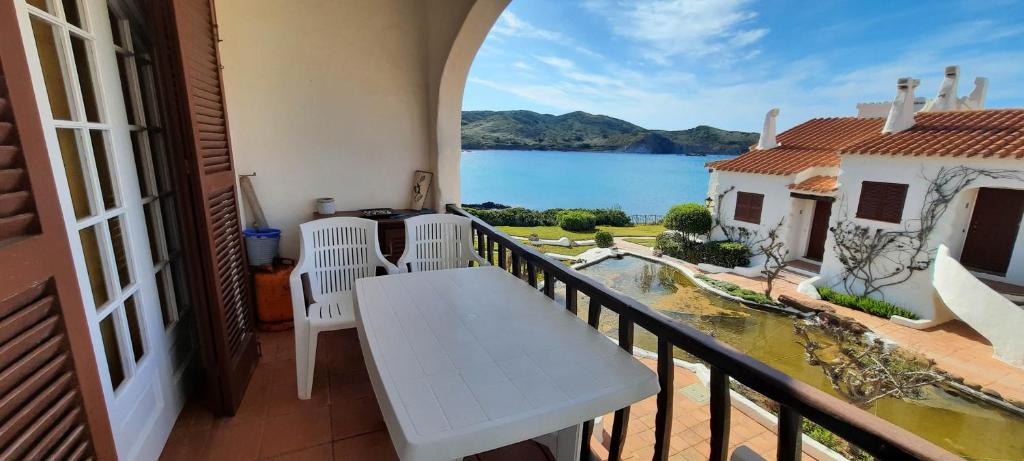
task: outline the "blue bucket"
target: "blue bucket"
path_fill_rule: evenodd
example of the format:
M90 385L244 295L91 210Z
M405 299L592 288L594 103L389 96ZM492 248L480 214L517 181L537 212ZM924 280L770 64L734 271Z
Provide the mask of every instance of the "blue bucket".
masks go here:
M271 264L278 253L281 230L273 228L248 228L243 231L248 259L249 265L264 265Z

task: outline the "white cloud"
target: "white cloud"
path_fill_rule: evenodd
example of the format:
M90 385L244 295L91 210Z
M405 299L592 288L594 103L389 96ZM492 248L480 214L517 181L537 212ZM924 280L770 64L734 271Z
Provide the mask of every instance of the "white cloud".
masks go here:
M768 29L752 26L757 14L748 8L749 0L590 0L585 3L587 8L606 18L610 23L613 33L636 42L642 47L641 52L648 60L667 65L674 56L701 57L713 54L720 55L744 55L747 48L755 44L768 33Z
M533 67L526 63L527 62L520 61L516 61L511 65L515 68L522 70L527 70L525 71L533 70Z
M513 37L542 40L559 44L582 54L596 58L602 58L601 54L579 44L574 40L560 32L547 29L537 26L524 20L511 11L505 10L491 29L490 38Z
M552 56L535 56L536 59L548 65L556 68L562 70L569 70L575 68L575 63L570 60L558 57Z
M537 39L553 41L563 40L564 36L561 33L544 29L533 25L521 19L516 15L510 11L505 11L500 17L490 32L501 35L517 37L533 38Z

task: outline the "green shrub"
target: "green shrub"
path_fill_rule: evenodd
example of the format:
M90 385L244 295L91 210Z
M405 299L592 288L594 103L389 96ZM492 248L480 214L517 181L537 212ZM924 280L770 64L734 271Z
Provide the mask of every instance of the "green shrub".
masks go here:
M601 226L625 227L631 225L631 219L622 209L597 209L589 210L595 215L596 221L596 225Z
M609 232L601 230L595 233L594 239L597 246L601 248L609 248L614 244L613 235Z
M578 211L591 213L595 219L595 225L623 227L631 225L630 218L625 212L619 209L570 209L556 208L540 211L520 207L502 208L466 208L465 210L493 226L514 226L518 227L551 226L559 225L558 215L567 211Z
M559 228L560 227L565 230L579 232L584 232L594 230L596 223L596 218L594 214L586 211L568 210L557 214Z
M822 299L838 305L859 310L877 316L885 318L889 318L895 315L910 319L917 319L916 314L905 309L884 301L865 297L857 296L839 292L827 287L819 287L818 291Z
M710 232L712 225L712 216L709 210L705 206L695 203L685 203L673 206L663 218L663 224L666 228L679 231L691 235L704 235Z
M750 249L741 243L728 241L719 241L701 242L695 241L684 235L666 232L656 238L654 248L663 254L694 263L706 263L728 268L740 266L744 267L750 265Z
M696 277L711 286L738 298L751 302L764 305L781 306L780 303L765 295L763 293L743 288L733 283L712 278L698 273Z

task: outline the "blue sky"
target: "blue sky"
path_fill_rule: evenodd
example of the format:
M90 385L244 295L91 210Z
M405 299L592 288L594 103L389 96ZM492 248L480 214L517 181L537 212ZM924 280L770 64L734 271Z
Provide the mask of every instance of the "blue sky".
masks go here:
M766 110L780 107L779 126L782 130L812 117L854 115L856 102L892 100L899 76L920 78L917 96L935 97L945 65L961 65L960 96L969 94L976 75L990 78L987 107L1024 107L1024 5L1021 1L985 0L954 2L815 1L799 2L739 0L513 0L484 42L471 69L462 107L467 110L525 109L556 114L579 110L621 118L649 129L685 129L702 123L728 129L759 131Z

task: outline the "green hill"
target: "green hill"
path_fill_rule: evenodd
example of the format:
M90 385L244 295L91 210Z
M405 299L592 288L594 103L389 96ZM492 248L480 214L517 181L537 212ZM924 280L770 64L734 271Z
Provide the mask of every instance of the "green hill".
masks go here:
M699 155L710 154L736 154L744 152L757 141L757 133L729 131L707 126L702 126L680 131L649 130L619 119L578 111L556 116L523 110L509 111L464 111L462 115L462 148L473 150L497 149L520 150L603 151L642 153Z

